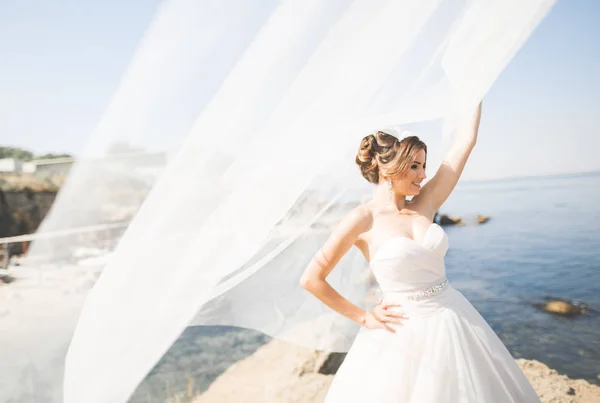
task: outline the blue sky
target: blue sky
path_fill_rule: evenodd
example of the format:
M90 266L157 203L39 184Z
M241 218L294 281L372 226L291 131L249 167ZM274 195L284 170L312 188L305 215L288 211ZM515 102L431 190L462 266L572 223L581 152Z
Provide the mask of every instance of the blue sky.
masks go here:
M159 0L101 1L81 1L69 0L41 1L0 0L0 144L24 147L37 153L54 152L79 152L83 147L87 135L93 130L118 86L121 76L159 5ZM465 172L465 178L478 179L600 170L600 111L600 47L597 40L600 36L600 2L593 0L562 0L557 4L495 83L484 103L484 113L479 141Z

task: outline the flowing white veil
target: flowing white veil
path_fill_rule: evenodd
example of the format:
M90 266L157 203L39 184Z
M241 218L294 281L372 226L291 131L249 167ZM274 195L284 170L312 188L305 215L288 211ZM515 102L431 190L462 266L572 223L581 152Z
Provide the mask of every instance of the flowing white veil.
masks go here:
M187 326L222 324L250 328L300 345L333 351L347 351L358 328L351 321L332 311L298 285L301 272L337 221L372 190L353 162L361 138L374 129L387 129L400 136L409 129L441 149L442 123L450 134L453 120L476 105L553 4L553 0L434 0L226 1L168 0L163 4L80 160L73 168L39 234L49 234L33 244L28 261L40 267L59 267L99 241L95 228L127 227L123 237L118 230L111 231L106 248L119 241L97 281L87 295L50 287L58 302L50 311L70 316L60 336L48 343L49 353L28 352L15 370L48 371L45 401L60 401L63 392L65 403L124 402ZM356 250L350 251L327 279L334 288L354 303L366 308L371 287L368 265ZM428 122L436 125L437 135L418 130ZM62 362L68 345L62 391ZM73 333L83 295L86 299ZM29 391L40 399L41 392Z

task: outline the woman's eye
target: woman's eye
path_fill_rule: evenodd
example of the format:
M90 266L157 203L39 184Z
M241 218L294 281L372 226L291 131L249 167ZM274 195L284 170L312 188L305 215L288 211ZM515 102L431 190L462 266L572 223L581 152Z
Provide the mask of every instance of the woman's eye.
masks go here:
M411 167L412 169L416 169L417 167L417 165L412 165Z

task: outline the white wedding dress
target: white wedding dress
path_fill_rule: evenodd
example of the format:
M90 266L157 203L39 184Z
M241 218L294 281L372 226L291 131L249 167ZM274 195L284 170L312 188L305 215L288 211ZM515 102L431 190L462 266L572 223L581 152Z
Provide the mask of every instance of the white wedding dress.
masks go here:
M448 248L448 237L439 225L431 224L421 243L405 237L394 237L386 241L374 254L370 263L374 275L383 293L385 301L397 301L402 305L395 308L409 317L402 325L389 324L397 330L394 334L386 330L361 328L344 361L337 372L325 399L325 403L348 403L352 402L371 403L450 403L459 402L480 403L539 402L537 395L507 349L483 318L462 294L446 281L444 258Z

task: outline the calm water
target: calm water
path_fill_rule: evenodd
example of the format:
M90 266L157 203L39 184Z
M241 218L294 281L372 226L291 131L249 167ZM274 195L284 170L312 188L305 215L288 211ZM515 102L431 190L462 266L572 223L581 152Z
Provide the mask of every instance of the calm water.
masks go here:
M531 303L540 302L549 296L581 301L600 311L600 173L592 174L460 184L440 212L459 216L467 222L474 222L476 214L490 215L492 220L485 224L446 228L450 241L450 249L446 258L448 278L478 309L507 346L514 356L540 360L561 373L599 383L596 377L600 372L600 313L594 312L575 318L556 317L533 308ZM187 379L193 379L195 391L204 390L216 376L234 362L251 354L269 338L252 331L230 328L190 328L182 336L139 388L131 402L164 401L164 397L186 389Z
M534 309L531 304L550 296L582 301L600 311L600 173L592 174L513 180L484 183L468 183L458 188L444 206L444 210L466 218L476 212L493 217L486 225L447 229L451 246L446 259L448 276L482 314L505 343L514 356L537 359L570 376L597 382L596 375L600 374L600 313L594 313L569 319L552 316Z

